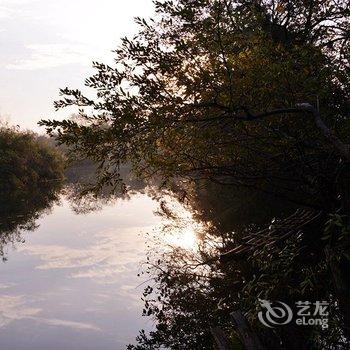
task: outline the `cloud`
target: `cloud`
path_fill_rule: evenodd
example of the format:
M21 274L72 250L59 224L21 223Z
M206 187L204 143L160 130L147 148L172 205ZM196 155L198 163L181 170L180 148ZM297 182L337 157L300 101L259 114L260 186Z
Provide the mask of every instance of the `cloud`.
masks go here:
M42 311L40 308L34 308L26 306L25 296L21 295L17 296L4 295L0 295L0 328L1 328L13 322L13 321L30 318L36 315Z
M8 295L0 295L0 328L4 327L15 321L26 319L30 319L35 321L41 323L51 326L66 327L77 330L84 330L101 331L100 328L92 324L61 319L51 318L38 317L38 314L44 311L40 308L36 308L27 306L27 301L25 296L23 295L12 296Z
M39 257L41 261L36 267L36 269L44 270L59 269L71 269L70 278L87 278L92 279L99 283L108 284L116 283L121 275L130 276L130 272L136 275L135 270L144 257L143 247L144 242L143 238L134 233L141 231L141 228L132 228L130 229L124 229L120 232L113 231L101 232L95 236L96 241L89 246L79 249L56 245L37 245L25 246L19 249L27 254Z
M40 0L0 0L0 5L10 6L19 5L23 5L37 2Z
M13 11L10 9L6 7L2 6L0 6L0 19L2 19L11 18L13 15ZM0 3L1 5L1 1Z
M90 55L86 46L82 45L54 44L33 44L25 46L25 48L30 51L28 58L19 59L13 63L6 65L5 68L9 70L35 70L48 69L66 65L69 64L77 64L90 65L91 63Z
M39 2L41 0L0 0L0 21L1 19L5 19L18 20L20 16L21 17L25 17L30 18L35 14L35 12L32 8L34 4Z
M45 318L34 318L33 316L33 319L39 322L52 326L66 327L78 330L84 330L103 331L98 327L88 323L78 322L66 320L50 318L51 319Z
M18 284L14 283L0 283L0 290L3 289L8 289L12 287L14 287Z

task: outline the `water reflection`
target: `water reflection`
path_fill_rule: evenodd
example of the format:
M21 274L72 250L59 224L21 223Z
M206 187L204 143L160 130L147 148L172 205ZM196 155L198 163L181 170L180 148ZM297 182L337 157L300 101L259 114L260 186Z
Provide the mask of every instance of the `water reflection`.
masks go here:
M254 213L254 225L248 226L241 213L256 208L251 202L242 200L247 193L231 193L232 199L224 192L222 205L218 204L218 192L194 191L184 204L165 191L156 194L143 185L129 186L130 191L117 194L105 187L99 196L91 194L81 196L79 180L68 185L56 184L35 193L15 195L13 204L11 196L2 197L1 221L2 253L6 245L26 237L27 243L17 245L16 251L9 251L10 260L0 266L0 330L1 348L21 350L43 349L92 350L125 349L127 344L133 343L138 330L145 329L146 333L141 333L137 341L141 347L131 346L127 349L142 349L183 348L183 338L194 349L212 349L214 345L211 330L216 324L228 332L233 328L229 313L234 309L248 310L250 317L256 315L254 307L261 293L269 293L273 284L286 284L285 264L291 264L290 254L296 255L303 246L299 235L294 235L283 243L284 249L277 245L227 264L218 259L219 254L238 246L255 235L254 230L265 225L273 211L281 213L278 202L273 208L267 206L270 198L261 198L261 208L268 208ZM293 289L297 291L305 275L303 270L295 271L287 265L289 273L293 273ZM318 292L323 301L329 298L328 286L321 286ZM273 289L277 301L285 295L283 290ZM275 339L273 334L267 330L262 333L264 339ZM292 330L303 343L305 334ZM286 213L294 208L283 206ZM257 273L264 277L256 282ZM146 330L153 330L148 338ZM314 261L305 259L310 266ZM326 276L321 268L320 277Z
M40 189L35 187L25 190L27 191L14 189L13 191L2 193L0 197L0 255L6 261L6 254L5 250L8 245L13 245L17 242L25 242L21 234L24 231L33 231L38 228L37 220L44 214L48 214L54 204L58 202L59 197L59 193L62 187L62 183L54 181L42 185Z
M206 225L202 222L196 220L193 211L182 203L178 201L170 195L163 195L157 213L163 219L162 221L161 232L156 232L155 239L160 241L160 245L166 249L171 251L171 250L180 248L189 251L196 251L199 249L199 245L206 231L205 232Z
M28 188L17 189L17 188L10 189L0 195L0 255L5 262L7 259L6 251L9 247L13 247L18 243L24 243L26 231L35 231L38 227L38 219L44 215L49 214L53 206L59 204L59 199L63 196L69 203L71 210L78 214L86 214L101 210L107 206L113 205L116 201L121 200L125 201L130 199L132 195L142 192L146 187L144 182L137 179L131 174L128 167L121 167L121 175L124 179L119 188L114 188L104 187L97 193L90 191L86 191L89 185L94 183L94 174L96 167L93 163L81 161L66 169L66 180L51 181L43 183L39 186L32 186Z
M338 307L331 307L332 324L327 331L318 327L303 328L291 324L280 330L262 329L257 316L259 309L259 299L272 300L285 300L291 306L299 300L334 300L333 286L329 283L330 275L325 264L319 262L320 246L320 216L313 211L294 211L293 205L283 205L278 201L271 201L270 196L255 196L251 202L247 191L229 193L219 189L213 192L204 187L204 191L194 191L187 201L187 205L178 208L162 203L161 212L168 220L163 232L168 249L151 250L144 268L144 278L150 282L144 290L145 306L143 314L156 321L155 330L149 334L141 331L138 338L127 350L156 349L184 349L212 350L217 347L212 332L218 326L235 350L243 346L231 317L232 311L239 311L257 331L266 349L290 348L309 349L334 349L329 345L337 341L340 349L349 349L348 341L344 335L343 317ZM250 222L241 214L258 208L258 203L261 209L252 213L254 219ZM304 220L300 213L308 218L307 223L300 230L300 222ZM175 231L180 233L178 239L170 234ZM220 253L232 252L229 259Z
M154 214L157 203L144 193L146 187L143 183L124 173L125 185L122 192L105 188L98 194L82 193L82 187L90 180L95 167L85 164L68 170L66 182L48 182L39 187L20 191L13 190L0 196L0 254L7 263L0 266L0 348L22 350L53 349L82 350L112 350L125 349L126 345L133 341L140 328L149 329L153 326L142 317L143 303L141 299L143 278L138 277L141 263L145 260L145 232L151 232L162 220Z
M126 345L133 342L140 329L151 330L154 326L152 321L142 317L143 302L141 298L145 279L141 265L146 259L147 252L152 258L173 256L179 267L193 268L200 261L194 256L201 256L201 242L208 228L206 223L199 224L195 217L196 213L164 193L157 196L158 202L145 193L153 193L142 183L126 177L128 191L115 192L106 187L98 194L86 193L82 196L81 185L86 181L75 174L68 183L58 182L49 183L39 189L32 188L28 193L12 193L0 199L0 230L1 244L0 253L5 259L9 258L6 264L0 265L0 328L1 348L21 350L44 349L101 349L109 350L125 349Z
M117 201L100 210L79 216L71 209L70 198L61 196L60 201L53 204L50 215L37 218L35 232L22 231L26 238L26 243L17 246L16 250L8 252L9 258L6 264L0 265L0 329L1 349L31 350L44 349L66 349L70 350L93 349L113 350L125 349L126 344L132 342L140 328L150 329L151 324L141 317L143 304L140 298L143 279L137 276L141 263L145 257L145 243L144 234L153 230L160 223L160 218L154 215L157 204L146 195L139 194L126 201Z

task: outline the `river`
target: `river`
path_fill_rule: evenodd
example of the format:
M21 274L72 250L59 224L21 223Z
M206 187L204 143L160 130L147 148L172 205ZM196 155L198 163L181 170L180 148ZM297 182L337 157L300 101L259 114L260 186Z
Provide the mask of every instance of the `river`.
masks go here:
M125 349L126 345L133 342L140 329L152 329L152 321L142 316L143 303L141 299L143 288L144 277L138 275L145 257L146 247L145 233L155 231L161 223L161 218L154 214L158 204L145 194L137 194L126 200L120 199L103 206L100 210L77 214L69 200L63 194L50 208L39 214L35 221L35 227L28 231L24 228L20 232L20 241L13 244L6 244L4 253L7 261L0 264L0 349L13 350L35 350L39 349L62 350L114 350Z

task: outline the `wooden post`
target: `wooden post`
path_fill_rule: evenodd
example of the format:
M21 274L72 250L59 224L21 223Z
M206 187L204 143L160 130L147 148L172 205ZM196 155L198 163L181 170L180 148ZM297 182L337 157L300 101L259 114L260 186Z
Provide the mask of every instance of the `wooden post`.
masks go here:
M233 350L230 344L229 340L226 335L221 328L217 327L215 327L211 329L211 332L215 340L217 347L218 350Z
M245 350L265 350L258 337L251 329L251 328L241 311L236 311L231 313L231 316L233 320L236 332L237 332Z

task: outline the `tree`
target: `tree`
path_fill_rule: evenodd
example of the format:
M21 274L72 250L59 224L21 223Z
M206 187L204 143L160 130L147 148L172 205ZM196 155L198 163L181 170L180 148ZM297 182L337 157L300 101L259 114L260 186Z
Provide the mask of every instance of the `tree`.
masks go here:
M120 180L119 169L121 164L130 162L136 175L146 178L161 177L167 184L173 180L210 181L233 191L244 189L303 207L323 212L322 220L312 234L313 241L305 240L306 231L299 242L295 236L285 243L286 251L279 246L267 252L256 246L256 261L239 261L241 273L248 282L255 274L267 276L268 289L290 282L295 292L303 281L295 277L303 268L313 266L312 274L319 271L317 282L322 286L321 279L334 277L337 273L330 272L329 265L340 248L342 261L347 252L347 238L339 238L338 231L331 234L332 238L321 239L329 215L346 215L342 225L347 228L349 208L349 122L347 114L349 95L349 13L347 1L271 1L180 0L176 1L155 1L156 17L148 22L139 18L140 31L133 39L124 38L116 53L116 63L114 67L99 63L93 64L98 72L85 83L96 91L96 99L87 98L79 90L61 89L63 97L55 107L79 106L81 121L42 121L49 133L58 133L58 140L74 148L77 154L100 162L100 184L112 184ZM188 343L181 343L181 337L191 342L191 348L203 349L212 345L207 339L210 320L224 326L228 311L213 312L205 320L206 306L211 309L238 277L230 274L232 267L224 267L226 277L219 281L226 288L221 288L215 278L201 284L193 277L179 273L179 266L174 267L164 258L165 268L157 281L160 288L168 288L170 302L164 301L168 314L164 316L157 305L151 311L163 327L152 340L141 334L141 348L168 346L175 349L188 347ZM307 259L299 265L298 252L305 242L308 249L302 254L316 253L317 260ZM230 308L239 303L243 309L247 299L236 292L228 304ZM324 289L326 295L336 295L345 288L337 286ZM185 324L191 320L199 325L193 334ZM227 232L223 234L233 246L238 240ZM193 306L181 302L195 294ZM241 233L240 238L254 234L249 228ZM325 246L331 247L330 260L325 257ZM260 268L258 263L266 261L266 268ZM319 293L321 289L316 287L310 293ZM302 340L307 340L308 332L301 335ZM345 304L343 314L350 316ZM170 324L171 333L163 328ZM292 299L301 294L294 292ZM340 275L347 269L342 266ZM287 274L291 270L297 274Z
M175 177L205 178L256 188L311 205L319 205L312 199L328 201L330 193L322 193L323 199L317 193L323 185L318 177L320 168L333 169L340 157L337 153L329 160L328 156L333 150L316 127L311 117L300 113L288 118L284 112L299 102L317 102L322 117L348 142L348 135L344 135L347 83L344 64L334 71L333 63L336 58L321 49L327 41L340 43L345 51L348 37L342 35L347 13L346 4L331 1L325 5L320 2L293 4L289 2L275 9L270 2L191 1L155 2L159 19L148 22L137 18L141 28L139 34L131 40L124 38L121 46L116 52L116 67L95 63L97 74L86 80L86 84L97 91L97 100L90 100L77 90L62 89L64 98L56 103L56 108L72 105L81 106L80 116L84 123L70 121L43 121L49 132L58 131L60 141L74 146L78 153L102 163L101 182L119 180L118 166L124 162L132 162L135 171L142 176L160 175L164 178ZM276 109L284 109L268 120L261 121L255 116ZM289 39L285 42L275 37L273 27L281 26ZM335 19L334 27L328 27L328 21Z

